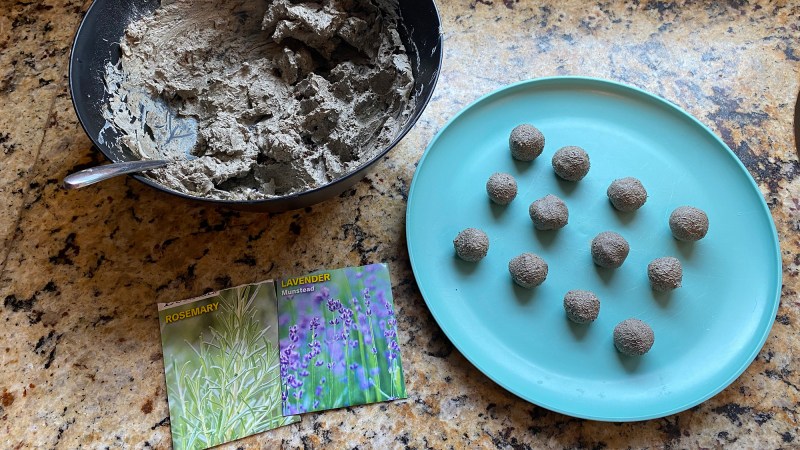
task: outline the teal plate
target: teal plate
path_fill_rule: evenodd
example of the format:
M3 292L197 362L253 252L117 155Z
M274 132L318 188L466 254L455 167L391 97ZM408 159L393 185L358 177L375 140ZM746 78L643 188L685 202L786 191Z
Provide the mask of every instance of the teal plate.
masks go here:
M413 271L422 294L434 318L457 348L483 373L514 394L546 408L576 417L610 421L633 421L667 416L698 404L724 389L746 369L766 341L780 302L781 264L775 227L758 187L729 148L696 119L668 102L638 89L598 79L562 77L532 80L505 87L482 98L460 112L435 137L421 158L410 190L407 213L407 241ZM624 357L615 350L612 335L615 324L632 316L650 323L656 335L654 347L644 357ZM710 219L709 235L694 244L673 240L668 225L670 211L684 204L705 209ZM629 241L632 251L622 267L614 271L594 267L589 250L592 237L605 230L617 231ZM569 225L558 231L536 232L528 215L529 203L550 193L562 197L570 209ZM523 252L536 252L550 264L546 283L529 291L512 283L507 268L508 260ZM640 178L650 195L646 204L635 213L617 213L605 195L611 180L628 176ZM552 170L551 157L559 147L575 144L586 149L591 159L590 173L578 183L559 181ZM531 164L512 160L508 146L510 130L522 122L535 124L547 138L543 154ZM655 294L649 287L646 268L649 261L662 256L677 256L684 268L683 287L666 294ZM599 318L590 325L577 325L565 319L563 296L570 289L592 289L602 301ZM452 241L459 231L472 226L485 230L490 238L490 253L478 263L467 263L455 258ZM508 172L518 179L518 197L506 208L489 202L484 184L493 172Z

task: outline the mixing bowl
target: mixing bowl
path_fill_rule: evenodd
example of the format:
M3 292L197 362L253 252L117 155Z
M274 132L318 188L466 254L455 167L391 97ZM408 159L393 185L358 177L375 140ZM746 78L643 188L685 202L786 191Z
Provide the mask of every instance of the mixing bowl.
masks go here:
M70 92L78 119L97 150L112 162L136 161L138 157L115 139L114 132L104 131L104 139L100 139L101 131L107 123L102 112L108 100L104 81L105 67L108 62L117 63L120 55L119 44L130 19L147 15L160 6L160 1L148 0L95 0L87 12L77 32L72 49L69 71ZM286 196L257 200L218 200L189 195L167 188L142 175L130 175L141 182L156 189L185 199L237 209L276 212L305 207L338 195L364 177L369 169L400 141L416 122L431 98L442 64L442 40L439 15L433 0L400 0L397 5L401 21L398 32L407 50L415 80L414 92L415 107L406 124L389 144L370 159L353 171L320 187Z

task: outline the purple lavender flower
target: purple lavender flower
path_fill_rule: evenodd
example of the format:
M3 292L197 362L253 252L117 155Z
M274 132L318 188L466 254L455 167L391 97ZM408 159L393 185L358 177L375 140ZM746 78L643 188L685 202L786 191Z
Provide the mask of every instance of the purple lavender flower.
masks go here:
M396 336L396 327L397 323L395 317L391 317L387 320L386 325L386 330L391 332L392 336Z
M390 316L394 314L392 306L391 301L383 296L383 293L380 293L379 297L383 297L383 305L386 310L388 316L389 315Z
M309 341L308 345L310 349L309 353L306 355L310 358L309 359L314 357L320 354L321 352L321 345L319 341L315 340L314 340L310 342Z
M347 308L345 308L341 310L340 314L345 325L348 328L352 327L353 323L353 311Z
M279 358L281 363L282 371L285 366L288 370L289 368L297 371L299 360L299 354L294 351L294 344L289 344L280 352Z
M284 352L281 352L279 357L280 363L280 368L281 378L285 378L288 373L289 367L289 360L288 356L285 356Z
M346 359L343 357L332 362L331 373L334 376L340 376L346 373L348 368Z
M318 367L319 367L325 364L326 363L322 360L318 360L315 362L315 366Z
M320 402L319 400L315 400L313 404L312 409L317 409L318 405L319 407Z
M330 292L329 288L325 287L322 287L318 293L314 295L314 301L317 303L322 303L323 301L327 301L330 297Z
M321 385L326 383L326 377L323 376L320 380L320 383Z
M378 352L377 348L375 347L377 346L372 346L371 350L373 354L377 354Z
M358 364L354 362L355 363L350 364L349 368L351 369L349 370L356 370L359 366Z
M342 308L342 304L339 300L330 298L327 301L327 307L329 311L333 312L340 311Z
M340 361L345 359L345 349L342 342L339 339L339 333L332 335L332 340L327 342L326 349L326 355L329 360L333 362Z
M294 392L294 397L299 400L303 395L304 391L301 389L299 389Z
M298 388L302 386L303 385L303 381L298 379L293 375L295 374L289 374L286 381L290 388Z
M360 390L366 390L370 388L376 384L373 379L367 376L366 372L363 368L359 368L356 372Z
M281 364L288 364L292 353L292 346L291 344L287 346L280 352L280 360Z
M315 395L318 397L322 395L323 391L323 387L322 385L318 385L315 390Z
M292 342L297 342L299 339L298 333L298 329L297 325L292 325L289 329L289 336Z
M371 308L371 298L369 289L364 288L366 289L363 290L363 294L365 309L365 311L368 316L371 316L373 312Z

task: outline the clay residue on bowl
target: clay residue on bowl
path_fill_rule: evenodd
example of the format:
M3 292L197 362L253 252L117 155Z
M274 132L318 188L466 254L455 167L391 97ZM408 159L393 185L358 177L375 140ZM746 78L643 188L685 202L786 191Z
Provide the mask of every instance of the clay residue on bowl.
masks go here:
M177 191L210 199L251 200L289 195L322 186L358 168L381 152L401 130L413 110L413 76L406 50L398 33L399 19L392 1L350 0L315 3L295 3L288 0L263 1L177 0L130 24L121 43L120 64L105 67L109 104L103 116L118 132L122 143L144 159L172 158L176 163L148 174L155 181Z

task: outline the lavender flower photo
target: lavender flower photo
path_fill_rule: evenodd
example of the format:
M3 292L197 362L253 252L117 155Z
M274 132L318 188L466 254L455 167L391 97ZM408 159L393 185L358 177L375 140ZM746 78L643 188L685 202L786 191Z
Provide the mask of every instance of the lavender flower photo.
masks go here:
M278 283L278 307L280 364L283 413L288 415L405 398L406 392L396 331L396 322L388 269L383 263L322 272L303 277L282 279Z

